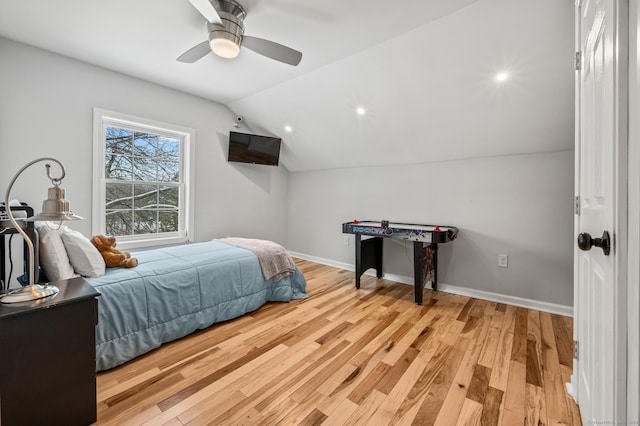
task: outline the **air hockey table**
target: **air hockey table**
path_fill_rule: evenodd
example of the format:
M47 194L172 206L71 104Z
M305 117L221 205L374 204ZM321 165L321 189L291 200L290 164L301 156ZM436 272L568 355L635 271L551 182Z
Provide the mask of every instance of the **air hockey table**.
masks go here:
M433 290L437 290L437 262L438 244L450 242L457 238L459 228L451 226L429 225L390 222L385 220L381 221L355 221L341 224L343 233L355 235L355 280L356 288L360 288L361 275L370 268L375 268L377 277L382 278L383 270L382 266L383 242L385 238L413 241L414 261L414 295L416 304L421 305L423 300L423 290L429 281Z

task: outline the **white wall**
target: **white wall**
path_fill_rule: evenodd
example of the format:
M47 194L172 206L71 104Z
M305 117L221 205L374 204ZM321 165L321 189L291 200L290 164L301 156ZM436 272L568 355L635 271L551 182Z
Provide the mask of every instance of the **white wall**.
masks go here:
M284 244L286 240L287 171L282 167L235 165L226 162L227 136L236 117L227 107L193 96L8 40L0 37L0 188L3 196L10 179L22 165L38 157L49 156L59 159L68 169L63 183L74 212L91 219L92 163L92 108L97 107L196 129L195 155L195 241L202 241L227 235L250 236L274 240ZM45 175L44 162L29 168L16 183L11 196L27 202L38 212L50 184ZM92 232L89 219L69 225L87 235Z
M44 51L0 38L0 188L4 192L10 178L25 163L40 156L53 156L66 164L68 176L63 182L75 213L91 218L92 108L99 107L196 129L196 211L195 240L200 241L227 235L272 239L297 252L345 263L353 263L353 244L344 247L340 224L356 218L453 225L460 227L460 236L454 243L441 245L439 278L442 283L572 306L573 151L403 166L379 167L288 173L286 169L226 163L226 139L235 115L225 106ZM48 185L43 167L34 166L21 177L14 188L13 197L29 202L38 211ZM385 247L385 272L412 277L412 246L390 240ZM509 269L497 268L497 253L509 254ZM71 225L87 235L91 232L90 220Z
M337 262L354 264L353 238L349 246L344 246L341 224L353 220L388 220L401 222L457 226L460 230L459 237L451 243L441 244L439 252L439 279L441 283L569 306L573 306L573 150L554 153L475 159L404 166L340 169L309 172L291 172L289 180L289 230L288 248L293 251ZM408 277L413 277L411 244L387 239L384 252L386 273ZM509 254L508 269L497 267L498 253Z

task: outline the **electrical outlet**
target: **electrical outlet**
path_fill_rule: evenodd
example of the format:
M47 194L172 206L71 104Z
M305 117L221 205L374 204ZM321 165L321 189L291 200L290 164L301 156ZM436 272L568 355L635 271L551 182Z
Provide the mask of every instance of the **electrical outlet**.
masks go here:
M343 245L348 246L350 244L350 240L349 236L345 235L344 237L343 235Z
M507 268L508 266L508 255L506 254L498 254L498 266L503 268Z

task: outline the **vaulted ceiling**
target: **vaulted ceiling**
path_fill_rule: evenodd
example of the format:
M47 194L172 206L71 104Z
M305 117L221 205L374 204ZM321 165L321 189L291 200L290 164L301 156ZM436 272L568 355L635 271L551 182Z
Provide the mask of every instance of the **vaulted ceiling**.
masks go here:
M0 35L73 58L219 102L246 118L247 131L283 137L282 163L290 170L421 163L466 158L568 150L573 147L573 1L567 0L404 0L393 2L378 0L239 0L247 11L246 34L275 41L304 52L299 67L282 64L243 48L238 58L229 60L210 55L191 65L175 61L184 51L207 38L206 21L187 0L112 0L99 2L83 0L2 0L0 7ZM496 80L497 73L507 73L503 81Z

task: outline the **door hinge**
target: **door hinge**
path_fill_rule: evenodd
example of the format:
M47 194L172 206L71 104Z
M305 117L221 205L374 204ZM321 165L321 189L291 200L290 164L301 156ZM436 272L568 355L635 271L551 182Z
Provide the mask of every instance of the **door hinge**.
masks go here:
M579 358L579 343L578 341L574 341L574 357L577 361Z
M577 71L582 69L582 56L581 51L577 51L579 52L575 52L575 70Z
M575 213L576 215L580 215L580 198L579 196L575 196Z

